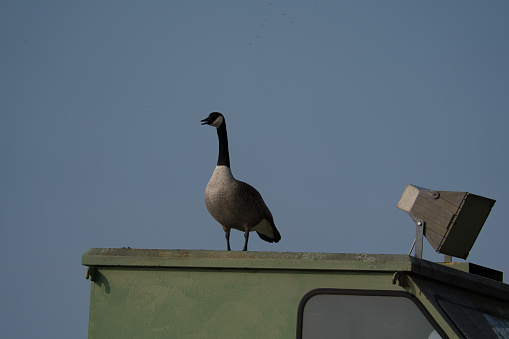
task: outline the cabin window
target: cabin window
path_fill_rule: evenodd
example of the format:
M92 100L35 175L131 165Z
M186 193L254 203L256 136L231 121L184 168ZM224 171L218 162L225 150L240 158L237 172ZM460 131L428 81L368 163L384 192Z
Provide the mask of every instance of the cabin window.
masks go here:
M495 300L489 302L489 308L483 309L487 305L479 298L472 298L462 301L471 305L467 306L441 297L437 297L439 304L449 317L455 324L466 338L484 338L488 339L509 338L509 309L506 304Z
M305 339L334 338L420 338L441 338L446 336L419 301L412 294L404 292L374 291L319 289L310 292L303 298L299 307L299 313L297 337Z

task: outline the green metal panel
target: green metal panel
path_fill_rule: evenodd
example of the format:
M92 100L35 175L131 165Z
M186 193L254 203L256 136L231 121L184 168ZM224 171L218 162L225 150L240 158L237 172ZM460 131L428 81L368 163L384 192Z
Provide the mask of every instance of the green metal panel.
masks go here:
M306 293L314 289L323 288L407 291L417 296L435 319L451 337L457 337L452 328L435 308L434 303L427 298L409 276L416 275L441 281L456 282L464 288L480 289L478 278L472 278L470 274L403 255L254 252L167 250L92 249L82 256L83 265L89 266L92 280L91 289L89 328L89 338L295 338L299 302ZM399 272L398 279L393 282L395 272ZM486 290L494 290L492 284Z
M297 310L300 300L306 292L318 287L343 288L395 289L390 280L390 276L377 275L367 279L360 274L350 275L339 278L337 274L324 272L315 276L310 280L306 273L298 273L275 271L267 273L208 271L181 269L168 270L156 269L146 269L141 272L135 269L116 269L101 270L102 276L97 285L92 283L89 337L95 338L286 338L294 336L296 330ZM368 280L369 284L358 285L358 280Z

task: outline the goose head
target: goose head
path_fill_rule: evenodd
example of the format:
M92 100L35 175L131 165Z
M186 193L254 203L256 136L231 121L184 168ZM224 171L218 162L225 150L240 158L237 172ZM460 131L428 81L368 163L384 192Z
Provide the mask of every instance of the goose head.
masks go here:
M213 112L205 119L201 120L203 126L204 125L210 125L217 128L217 127L221 126L224 122L224 117L221 113L217 112Z

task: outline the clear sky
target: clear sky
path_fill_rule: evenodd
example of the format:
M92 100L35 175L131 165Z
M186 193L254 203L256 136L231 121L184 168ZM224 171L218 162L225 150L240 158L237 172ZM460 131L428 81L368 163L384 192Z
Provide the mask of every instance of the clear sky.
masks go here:
M233 175L257 188L270 208L283 238L279 244L269 244L252 235L249 250L276 251L408 254L416 229L409 216L395 207L407 183L434 189L469 192L498 200L467 260L509 273L507 252L509 168L508 146L509 106L509 4L505 1L266 1L2 1L0 5L0 249L2 274L0 293L0 332L4 338L85 338L87 334L90 281L86 280L80 256L93 247L114 247L225 250L224 232L206 211L203 193L217 161L217 137L214 128L199 124L212 111L221 111L227 119ZM423 258L437 262L443 259L426 242ZM244 238L241 232L232 231L232 249L241 250Z

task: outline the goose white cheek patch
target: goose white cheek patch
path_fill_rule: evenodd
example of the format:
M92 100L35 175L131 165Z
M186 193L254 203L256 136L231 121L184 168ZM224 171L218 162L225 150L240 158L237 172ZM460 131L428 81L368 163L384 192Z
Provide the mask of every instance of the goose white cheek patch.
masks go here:
M212 126L216 127L216 128L220 126L223 122L224 120L223 116L219 116L211 125Z

